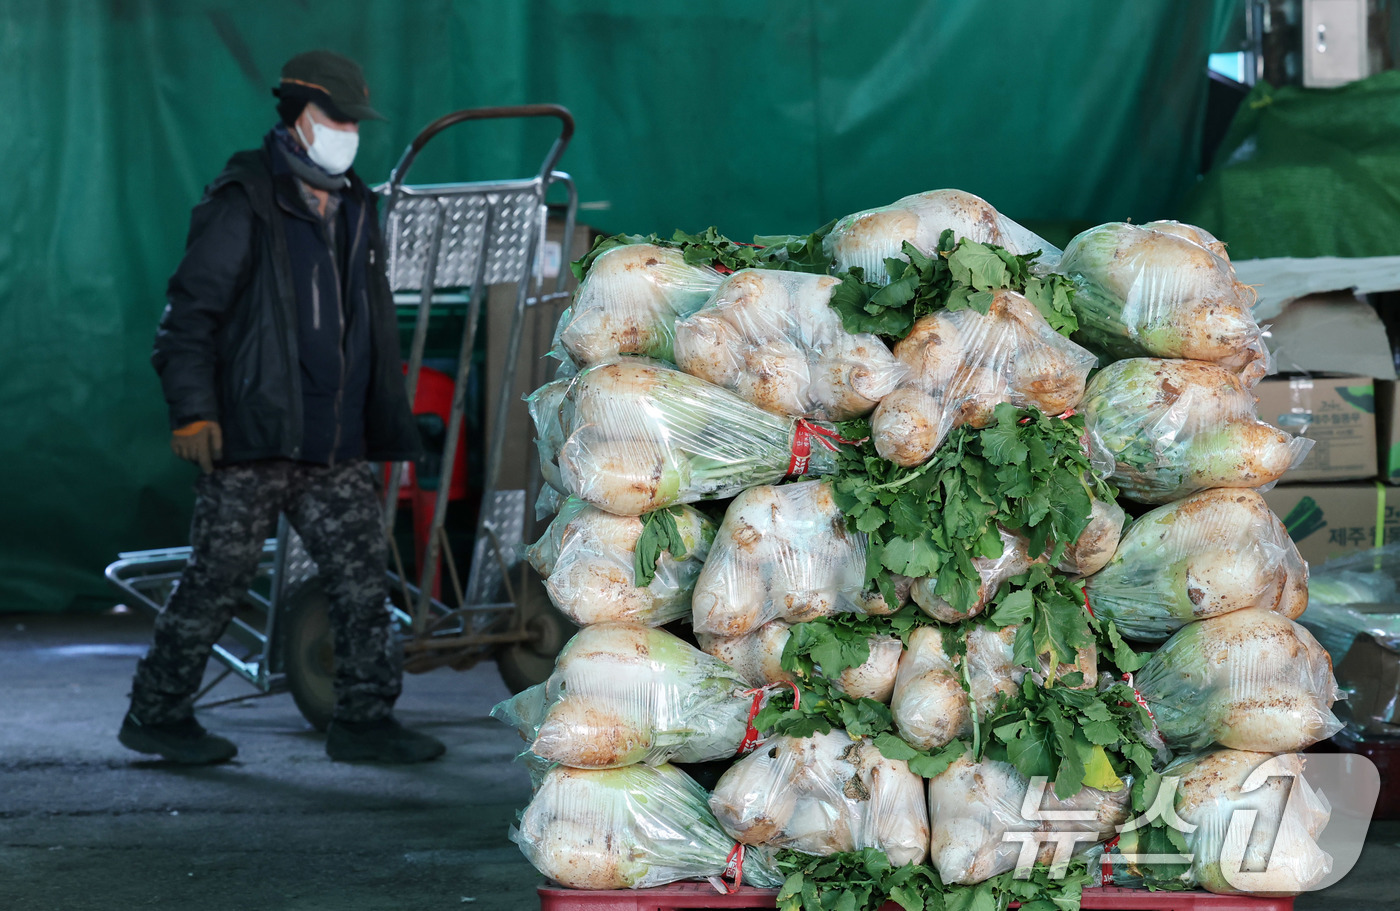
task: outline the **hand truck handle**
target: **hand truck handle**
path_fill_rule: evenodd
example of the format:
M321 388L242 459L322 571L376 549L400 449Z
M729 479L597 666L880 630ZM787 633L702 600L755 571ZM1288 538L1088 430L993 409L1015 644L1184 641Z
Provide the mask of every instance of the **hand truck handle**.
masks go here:
M556 104L534 104L530 105L490 107L459 110L440 117L423 128L410 144L392 171L386 188L391 192L398 187L421 149L435 136L446 129L463 122L492 119L552 117L561 120L561 131L550 150L540 170L540 175L548 175L554 168L574 133L575 123L571 113L567 108Z

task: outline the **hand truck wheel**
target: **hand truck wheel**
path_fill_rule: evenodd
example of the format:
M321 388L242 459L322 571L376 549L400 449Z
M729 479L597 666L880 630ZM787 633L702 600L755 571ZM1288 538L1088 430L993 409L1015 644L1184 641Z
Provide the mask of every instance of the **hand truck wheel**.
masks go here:
M287 686L300 713L317 731L324 731L331 721L336 701L334 687L334 635L330 624L327 597L319 585L310 582L291 594L287 601L283 622L283 664Z
M557 654L577 630L576 626L551 603L541 581L533 573L529 573L529 580L525 586L525 596L515 609L522 613L524 629L532 635L530 640L501 646L494 652L500 677L512 693L518 693L547 679L553 671Z

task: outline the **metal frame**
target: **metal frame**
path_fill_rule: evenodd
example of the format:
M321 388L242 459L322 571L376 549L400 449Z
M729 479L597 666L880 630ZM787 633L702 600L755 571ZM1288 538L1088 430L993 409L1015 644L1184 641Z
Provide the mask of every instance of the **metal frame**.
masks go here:
M467 314L442 461L444 476L435 495L431 531L417 585L391 571L388 577L405 597L404 609L389 605L407 638L408 668L420 669L445 663L466 667L498 645L530 641L534 637L517 608L517 594L510 581L524 530L527 491L497 491L507 427L527 308L566 299L567 263L571 260L578 199L571 176L555 169L575 129L571 113L556 104L460 110L426 126L406 149L385 184L374 189L386 198L382 216L391 288L399 305L417 306L406 381L409 403L414 402L433 303L438 289L466 287ZM452 472L459 446L478 328L487 285L514 282L518 288L491 438L473 557L466 587L456 608L431 595L440 559L458 582L454 556L442 547ZM422 148L439 133L458 124L482 120L541 117L557 118L562 126L535 176L526 179L409 186L403 181ZM283 515L275 537L265 542L257 576L271 587L266 597L251 589L244 594L245 605L264 614L262 629L236 616L227 635L249 651L240 657L222 643L214 646L213 657L264 694L286 689L278 622L290 594L314 577L317 570ZM123 553L106 570L107 579L142 606L158 614L190 556L190 547ZM561 269L553 292L543 293L543 279L535 276L547 224L547 195L556 184L567 192ZM395 466L384 494L384 530L392 538L403 468ZM454 303L462 302L462 294L449 294Z

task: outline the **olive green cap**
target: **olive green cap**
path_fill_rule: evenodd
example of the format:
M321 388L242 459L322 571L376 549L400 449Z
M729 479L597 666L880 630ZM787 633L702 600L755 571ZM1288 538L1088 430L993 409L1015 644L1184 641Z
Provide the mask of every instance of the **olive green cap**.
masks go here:
M272 91L277 96L303 97L321 107L334 119L343 121L388 120L369 105L369 90L360 65L347 57L328 50L314 50L294 56L283 65L279 86Z

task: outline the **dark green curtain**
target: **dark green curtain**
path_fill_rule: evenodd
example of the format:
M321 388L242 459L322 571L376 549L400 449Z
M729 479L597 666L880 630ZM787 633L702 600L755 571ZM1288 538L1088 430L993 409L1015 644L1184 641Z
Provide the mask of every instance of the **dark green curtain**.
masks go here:
M957 187L978 193L1018 220L1076 222L1167 217L1196 174L1207 61L1237 0L1095 0L1050 4L1034 0L937 0L855 4L796 0L474 2L377 0L0 0L0 158L8 170L0 198L0 518L0 610L55 610L110 602L100 570L118 551L184 543L193 470L168 455L163 403L147 357L166 279L180 257L189 210L231 151L253 145L274 120L270 87L283 60L302 49L327 46L361 60L387 124L366 124L357 170L379 181L420 126L449 110L474 106L557 100L574 110L580 130L563 163L581 187L584 220L610 231L696 230L712 223L735 236L808 230L835 216L930 188ZM545 126L463 127L429 147L414 180L454 180L531 174L549 137Z

